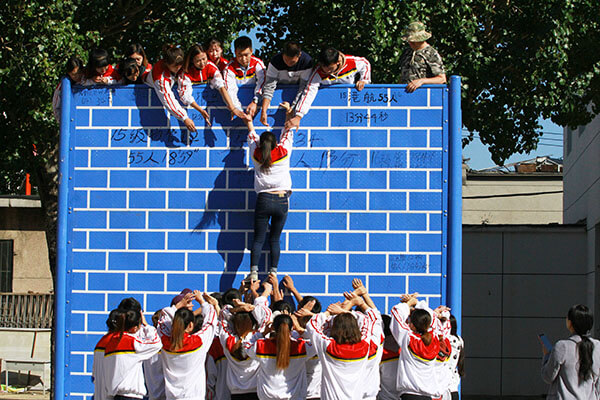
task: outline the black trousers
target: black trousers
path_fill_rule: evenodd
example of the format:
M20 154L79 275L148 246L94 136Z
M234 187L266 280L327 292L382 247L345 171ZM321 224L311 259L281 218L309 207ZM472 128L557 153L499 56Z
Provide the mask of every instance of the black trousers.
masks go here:
M257 393L245 393L243 394L231 394L231 400L259 400Z
M410 394L405 394L401 395L401 400L429 400L433 399L429 396L426 396Z

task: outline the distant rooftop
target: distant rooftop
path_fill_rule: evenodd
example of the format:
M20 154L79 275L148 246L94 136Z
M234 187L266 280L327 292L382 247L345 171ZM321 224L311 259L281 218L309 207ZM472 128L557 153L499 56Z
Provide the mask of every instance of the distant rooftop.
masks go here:
M563 169L563 158L553 158L549 156L540 156L534 158L500 166L496 166L477 170L473 170L468 167L467 173L470 175L492 176L505 175L524 175L547 176L553 176L562 175ZM463 161L468 162L468 159Z

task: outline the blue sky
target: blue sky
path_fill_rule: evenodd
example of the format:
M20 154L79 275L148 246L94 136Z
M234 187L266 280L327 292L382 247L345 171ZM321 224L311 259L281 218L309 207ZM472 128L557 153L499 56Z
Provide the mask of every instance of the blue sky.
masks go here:
M563 158L563 131L561 127L553 123L549 120L540 120L541 130L543 134L539 141L537 149L528 154L523 154L519 153L512 156L504 163L507 164L533 158L537 156L551 156L555 158ZM472 142L463 149L463 158L470 158L467 164L471 169L481 169L494 166L495 164L492 160L487 146L482 143L477 137ZM464 131L463 134L464 137L468 132Z
M533 158L537 156L550 156L554 158L563 158L563 131L561 127L553 123L549 120L540 120L541 130L544 133L539 142L537 149L528 154L519 153L512 156L504 163L507 164ZM468 166L473 169L482 169L495 166L495 164L492 160L487 146L482 143L476 136L475 139L463 149L463 158L469 158ZM252 39L255 49L260 49L263 45L256 37L256 28L249 31L242 31L239 35L247 35ZM466 130L462 136L467 134ZM230 47L233 49L233 42Z

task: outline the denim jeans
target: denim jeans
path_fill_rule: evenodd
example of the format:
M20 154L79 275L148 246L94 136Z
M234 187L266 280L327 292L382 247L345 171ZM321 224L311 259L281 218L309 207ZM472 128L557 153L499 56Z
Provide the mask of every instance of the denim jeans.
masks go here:
M267 229L270 221L270 240L269 238L271 253L269 271L276 272L280 255L280 236L287 218L288 208L288 194L283 194L259 193L256 202L254 221L254 237L251 252L251 267L256 267L259 262L263 246L266 239Z

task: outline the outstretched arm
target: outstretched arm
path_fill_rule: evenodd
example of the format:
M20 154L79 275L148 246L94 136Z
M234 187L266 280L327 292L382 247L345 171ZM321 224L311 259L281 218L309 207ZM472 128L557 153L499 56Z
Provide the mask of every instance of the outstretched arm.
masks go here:
M290 276L286 275L283 279L282 281L282 285L290 291L296 300L297 302L301 302L303 300L303 296L299 293L297 289L295 288L293 280Z
M354 280L353 278L352 286L356 295L362 297L367 305L369 307L375 309L377 308L372 300L369 295L368 292L361 279L355 278Z

